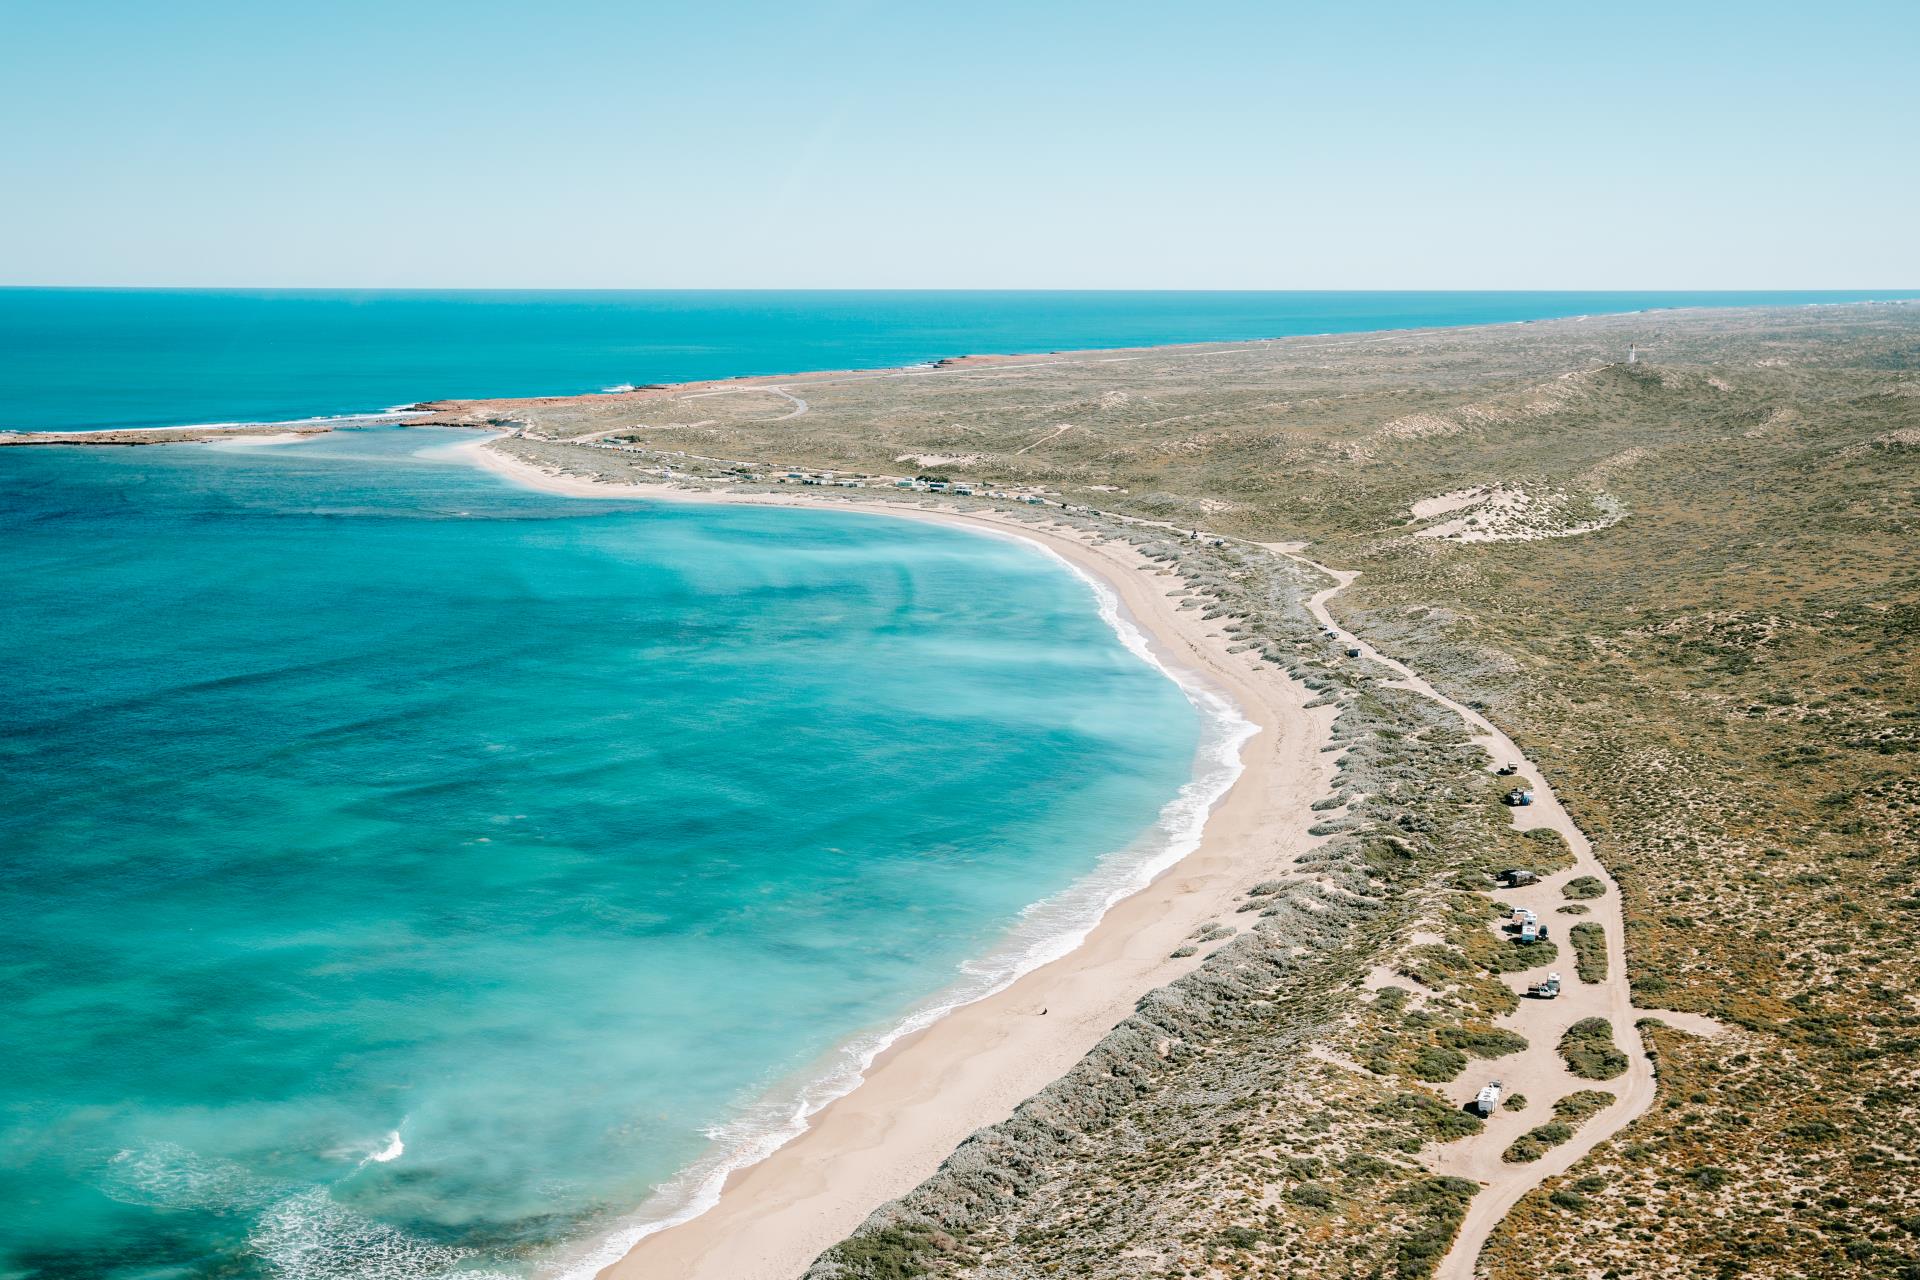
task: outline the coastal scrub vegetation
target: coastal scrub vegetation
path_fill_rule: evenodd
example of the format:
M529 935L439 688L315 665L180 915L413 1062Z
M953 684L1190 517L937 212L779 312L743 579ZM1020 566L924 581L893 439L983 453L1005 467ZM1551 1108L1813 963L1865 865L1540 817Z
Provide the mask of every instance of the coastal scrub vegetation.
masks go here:
M1614 1042L1612 1024L1604 1018L1592 1017L1577 1021L1564 1033L1559 1043L1559 1051L1572 1074L1584 1079L1597 1080L1613 1079L1626 1071L1629 1062Z
M1252 659L1301 679L1332 708L1344 760L1317 855L1246 913L1256 922L1143 1007L1069 1077L957 1151L946 1167L853 1238L909 1223L946 1232L958 1251L918 1250L926 1275L1413 1274L1459 1214L1413 1198L1429 1178L1415 1156L1437 1127L1392 1099L1435 1092L1411 1067L1447 1026L1478 1025L1513 1009L1512 977L1549 954L1501 940L1474 885L1508 867L1553 867L1552 845L1505 830L1504 790L1453 721L1333 648L1299 604L1327 583L1269 547L1306 542L1316 560L1361 575L1333 604L1341 624L1502 726L1551 782L1617 885L1634 1005L1714 1017L1728 1029L1710 1040L1652 1021L1644 1030L1660 1071L1653 1109L1522 1201L1490 1238L1481 1266L1493 1280L1556 1274L1879 1278L1920 1269L1920 1187L1906 1161L1920 1145L1920 953L1906 943L1920 919L1920 555L1920 307L1885 305L1642 315L1134 353L1122 364L1059 354L1023 365L957 361L925 376L805 381L805 415L758 395L677 398L675 392L446 406L443 420L510 425L509 453L581 475L751 486L777 462L877 476L926 467L1075 508L1014 506L1031 517L1134 542ZM1376 968L1408 992L1395 1004L1369 998ZM619 426L629 449L568 443ZM863 1273L834 1252L815 1277ZM1582 1051L1618 1056L1610 1028ZM1289 1195L1311 1183L1330 1205ZM1122 527L1102 512L1163 523Z
M1581 982L1598 984L1606 980L1609 967L1604 927L1595 922L1582 922L1572 926L1569 932L1569 940L1575 953L1576 972Z

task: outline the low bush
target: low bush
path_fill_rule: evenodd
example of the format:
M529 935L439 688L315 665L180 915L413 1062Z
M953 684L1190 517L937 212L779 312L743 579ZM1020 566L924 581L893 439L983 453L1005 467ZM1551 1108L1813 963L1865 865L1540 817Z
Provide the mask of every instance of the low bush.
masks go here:
M1467 1058L1464 1053L1448 1047L1428 1045L1420 1048L1414 1056L1409 1068L1410 1073L1417 1079L1432 1083L1443 1083L1453 1081L1466 1066Z
M1465 1053L1475 1058L1488 1059L1498 1058L1522 1051L1528 1047L1528 1040L1514 1032L1488 1026L1461 1026L1444 1028L1437 1035L1443 1045Z
M1335 1205L1335 1197L1331 1189L1323 1184L1308 1182L1294 1187L1287 1194L1289 1200L1304 1206L1319 1209L1329 1209Z
M1574 1126L1563 1121L1555 1120L1532 1129L1515 1140L1502 1154L1503 1163L1523 1163L1538 1160L1550 1149L1566 1141L1573 1136Z
M1376 1107L1376 1114L1411 1121L1416 1129L1418 1138L1433 1141L1449 1141L1479 1133L1484 1127L1479 1118L1424 1091L1407 1091Z
M1603 983L1609 974L1605 931L1601 924L1589 921L1573 925L1569 932L1569 940L1575 952L1576 971L1581 981L1587 983Z
M1484 947L1471 943L1474 960L1492 974L1515 972L1554 962L1558 957L1558 948L1552 941L1538 941L1532 944L1523 944L1514 939L1498 939L1488 936Z
M1606 1018L1591 1017L1577 1022L1564 1033L1558 1045L1559 1051L1573 1074L1584 1079L1608 1080L1625 1073L1629 1059L1615 1046L1611 1024Z
M1617 1099L1613 1093L1597 1090L1581 1090L1555 1101L1553 1108L1556 1117L1576 1124L1611 1105Z

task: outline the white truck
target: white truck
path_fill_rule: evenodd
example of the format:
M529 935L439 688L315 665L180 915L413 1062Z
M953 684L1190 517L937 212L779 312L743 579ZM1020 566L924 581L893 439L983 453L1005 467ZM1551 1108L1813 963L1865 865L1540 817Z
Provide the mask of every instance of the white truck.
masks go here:
M1546 979L1529 987L1528 994L1539 999L1556 999L1561 992L1561 976L1557 973L1550 973Z
M1474 1100L1473 1109L1483 1118L1489 1117L1497 1110L1501 1100L1502 1084L1500 1080L1492 1080L1479 1091Z

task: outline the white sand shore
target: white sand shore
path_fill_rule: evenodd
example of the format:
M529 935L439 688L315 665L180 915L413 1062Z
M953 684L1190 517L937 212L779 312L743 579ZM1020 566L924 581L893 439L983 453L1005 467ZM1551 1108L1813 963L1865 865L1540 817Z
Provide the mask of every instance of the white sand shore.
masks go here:
M874 1208L923 1181L970 1133L1006 1118L1019 1103L1063 1074L1131 1011L1139 997L1189 971L1205 957L1170 957L1203 921L1240 922L1233 911L1250 885L1280 873L1313 844L1311 803L1329 790L1332 755L1323 753L1333 710L1305 710L1310 694L1280 671L1246 654L1231 654L1222 631L1167 597L1176 580L1125 542L1097 543L1074 529L1016 519L996 510L971 513L819 495L697 493L658 485L617 486L550 474L478 443L463 447L476 463L548 492L594 498L638 497L782 506L812 506L942 523L1030 539L1104 582L1165 664L1193 673L1230 698L1259 731L1242 748L1243 773L1209 816L1200 847L1142 891L1116 904L1077 949L898 1042L872 1064L859 1087L813 1116L804 1132L760 1162L736 1171L706 1213L643 1239L600 1275L616 1280L792 1280L821 1252L852 1232Z

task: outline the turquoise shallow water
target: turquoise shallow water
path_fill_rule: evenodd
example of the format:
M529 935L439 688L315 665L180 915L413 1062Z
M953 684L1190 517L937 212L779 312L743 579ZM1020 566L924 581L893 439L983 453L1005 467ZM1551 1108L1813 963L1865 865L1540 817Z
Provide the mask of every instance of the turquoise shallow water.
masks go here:
M1174 684L1121 645L1083 582L1031 548L898 521L815 512L587 504L520 491L440 455L449 434L378 428L283 447L0 452L0 664L10 675L0 726L0 799L8 845L1 873L0 1275L43 1277L418 1277L537 1269L613 1229L664 1182L655 1213L685 1204L699 1179L672 1177L790 1119L807 1082L846 1075L860 1051L944 989L980 990L1046 938L1082 922L1104 883L1154 851L1159 810L1191 778L1204 722ZM1024 909L1079 884L1083 896Z
M0 429L36 430L287 419L374 411L425 398L576 393L622 384L905 364L956 355L1279 337L1299 334L1522 321L1670 307L1796 304L1920 296L1909 291L1735 292L1028 292L859 291L499 292L0 289Z

